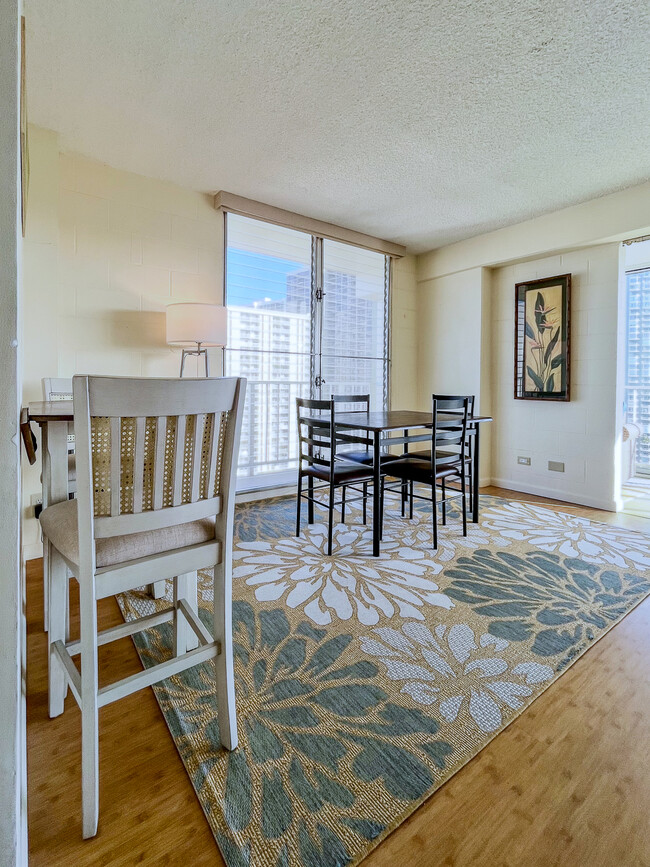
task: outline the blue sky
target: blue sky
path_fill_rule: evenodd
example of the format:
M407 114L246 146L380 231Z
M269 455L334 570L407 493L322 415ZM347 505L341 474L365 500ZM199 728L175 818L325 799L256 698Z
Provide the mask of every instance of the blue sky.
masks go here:
M233 248L229 248L227 255L227 303L235 305L250 306L255 301L269 297L274 301L286 298L286 279L288 275L297 271L304 271L308 266L304 264L274 257Z

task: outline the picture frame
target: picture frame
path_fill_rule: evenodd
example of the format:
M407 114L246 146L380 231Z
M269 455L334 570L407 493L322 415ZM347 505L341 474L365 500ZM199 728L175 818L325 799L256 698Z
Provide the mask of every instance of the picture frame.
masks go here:
M514 398L522 400L555 401L570 401L570 311L571 273L551 277L517 283L515 287L515 348L514 371Z

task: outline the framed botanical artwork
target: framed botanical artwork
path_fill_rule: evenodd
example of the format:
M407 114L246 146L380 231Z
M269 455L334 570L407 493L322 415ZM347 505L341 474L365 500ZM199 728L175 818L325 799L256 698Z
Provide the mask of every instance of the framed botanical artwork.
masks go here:
M515 372L514 395L516 399L569 401L569 342L571 274L519 283L515 285Z

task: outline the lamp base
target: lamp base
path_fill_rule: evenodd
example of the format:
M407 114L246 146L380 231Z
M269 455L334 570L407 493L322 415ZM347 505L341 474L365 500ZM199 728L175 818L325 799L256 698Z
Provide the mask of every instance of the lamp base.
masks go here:
M197 350L192 350L183 348L180 369L180 378L182 378L186 359L188 356L203 357L205 366L205 377L209 377L209 363L207 350L205 348L201 348L201 343L197 343Z

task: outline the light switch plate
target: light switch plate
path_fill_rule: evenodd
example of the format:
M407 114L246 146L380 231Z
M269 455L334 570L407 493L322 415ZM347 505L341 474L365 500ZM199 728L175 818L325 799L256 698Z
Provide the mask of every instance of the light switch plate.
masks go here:
M531 457L519 456L518 455L517 462L520 465L530 466L531 464Z

